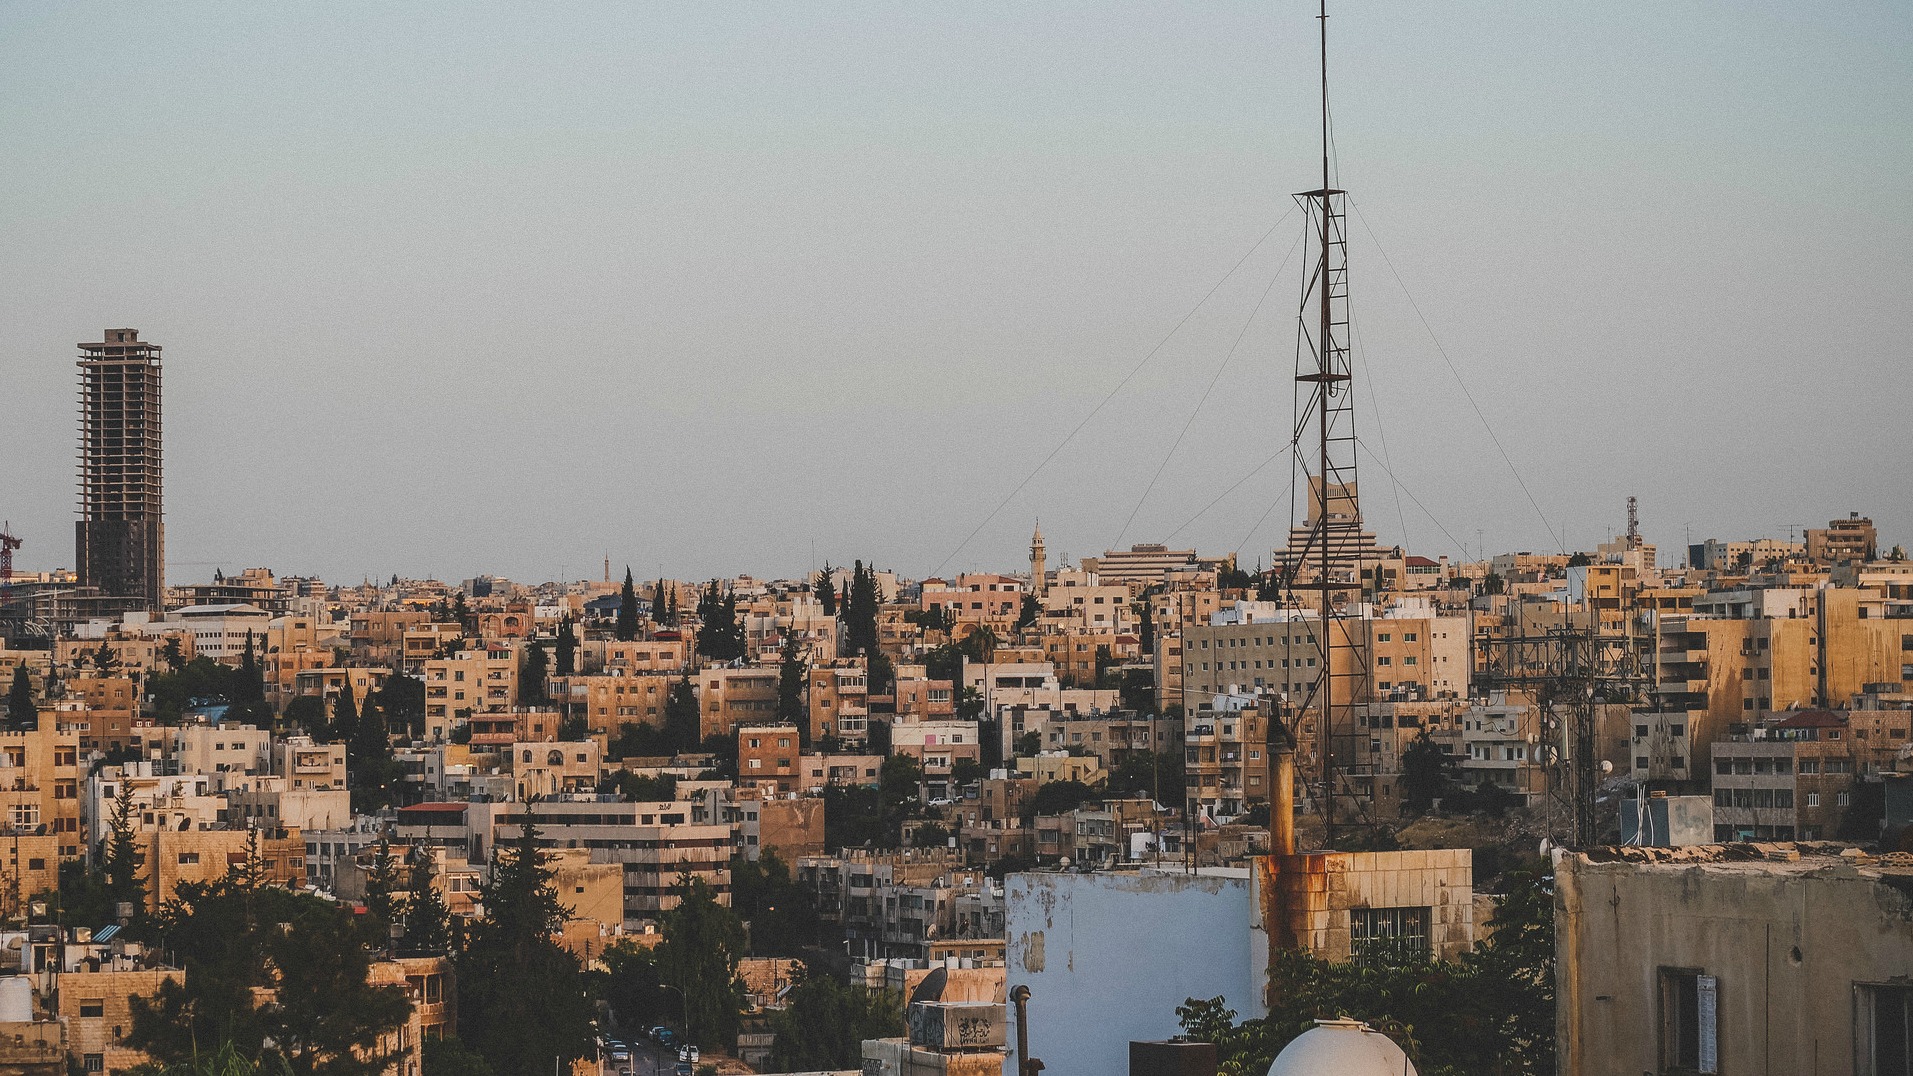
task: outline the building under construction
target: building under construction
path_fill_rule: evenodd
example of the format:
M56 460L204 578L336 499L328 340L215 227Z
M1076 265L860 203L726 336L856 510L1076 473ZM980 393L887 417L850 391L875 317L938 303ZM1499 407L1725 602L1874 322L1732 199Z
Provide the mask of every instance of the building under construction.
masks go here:
M164 605L164 536L162 496L161 347L139 340L137 329L107 329L102 342L78 344L80 375L79 519L76 524L76 562L79 584L108 599L126 599L128 606L159 611Z

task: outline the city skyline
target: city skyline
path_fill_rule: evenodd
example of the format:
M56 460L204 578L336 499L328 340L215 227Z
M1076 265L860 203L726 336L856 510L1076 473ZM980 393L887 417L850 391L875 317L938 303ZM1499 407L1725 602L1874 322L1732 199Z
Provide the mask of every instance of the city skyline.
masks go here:
M642 576L785 575L858 556L912 574L1014 566L1038 516L1057 558L1150 540L1261 559L1282 539L1287 482L1268 473L1177 530L1277 446L1289 423L1287 281L1249 321L1298 227L1290 217L1136 379L962 550L954 547L1288 209L1288 192L1308 187L1312 23L1259 9L1217 8L1203 21L1081 11L866 16L584 12L564 25L490 9L469 20L353 9L326 21L278 13L225 23L189 8L8 13L0 85L20 104L0 124L19 154L0 277L19 300L0 337L15 400L0 513L24 539L20 571L71 567L72 345L106 325L134 326L168 348L168 574L184 581L252 565L349 581L367 575L596 577L605 553ZM1886 384L1908 328L1906 82L1907 14L1880 5L1826 27L1780 8L1722 13L1346 12L1330 25L1343 184L1352 190L1363 418L1435 525L1364 460L1366 518L1383 540L1430 556L1554 547L1443 363L1453 361L1565 546L1586 549L1621 529L1630 493L1654 544L1775 535L1860 510L1895 545L1913 524L1889 477L1913 462ZM140 85L53 78L100 39L143 43ZM1148 500L1135 500L1192 411L1197 417ZM1201 411L1194 403L1246 323L1248 330Z

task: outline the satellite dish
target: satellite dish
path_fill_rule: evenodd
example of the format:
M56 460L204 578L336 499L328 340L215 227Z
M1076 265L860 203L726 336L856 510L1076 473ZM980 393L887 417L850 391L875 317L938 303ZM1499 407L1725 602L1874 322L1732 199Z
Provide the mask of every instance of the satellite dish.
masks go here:
M1614 767L1611 760L1603 760L1601 763L1601 772L1604 774L1609 774L1613 772Z

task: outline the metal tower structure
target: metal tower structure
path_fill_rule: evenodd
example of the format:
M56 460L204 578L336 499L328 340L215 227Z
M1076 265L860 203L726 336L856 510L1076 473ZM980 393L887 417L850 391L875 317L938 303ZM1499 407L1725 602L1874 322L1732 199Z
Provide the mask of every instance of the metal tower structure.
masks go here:
M1570 624L1534 634L1475 640L1483 652L1484 666L1475 683L1482 688L1522 689L1530 693L1541 712L1541 725L1546 742L1541 745L1552 805L1569 821L1566 844L1576 849L1594 846L1600 838L1595 799L1603 776L1594 737L1600 707L1612 702L1630 701L1650 684L1651 670L1626 633L1603 632L1597 625L1581 626Z
M1310 525L1297 561L1315 566L1314 595L1318 621L1319 670L1303 701L1301 711L1314 710L1320 723L1322 806L1326 838L1332 839L1336 823L1337 770L1334 743L1337 732L1351 728L1353 696L1367 673L1367 660L1354 642L1335 598L1359 580L1338 580L1353 552L1359 574L1360 510L1357 498L1355 420L1350 369L1346 192L1332 186L1326 0L1319 4L1321 84L1321 186L1293 196L1305 211L1312 266L1304 282L1297 319L1295 446L1300 457L1302 438L1313 424L1314 459L1309 481ZM1289 574L1290 598L1301 605L1295 584L1300 572Z
M10 522L0 523L0 593L4 593L10 587L13 563L13 551L23 546L23 540L10 533Z

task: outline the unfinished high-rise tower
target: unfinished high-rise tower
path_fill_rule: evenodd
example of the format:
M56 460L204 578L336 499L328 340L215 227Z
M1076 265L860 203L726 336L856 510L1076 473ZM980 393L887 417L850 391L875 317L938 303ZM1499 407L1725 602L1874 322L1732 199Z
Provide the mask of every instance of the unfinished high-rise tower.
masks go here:
M80 418L79 519L76 525L76 557L79 582L103 596L135 600L154 612L163 609L164 536L162 502L161 347L139 341L137 329L107 329L101 343L80 343Z

